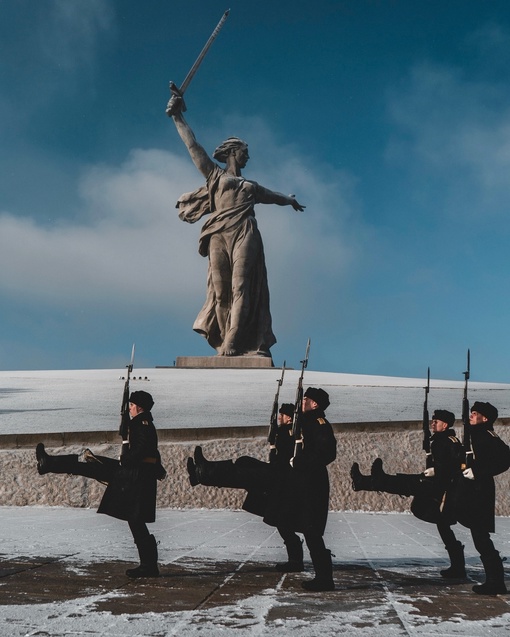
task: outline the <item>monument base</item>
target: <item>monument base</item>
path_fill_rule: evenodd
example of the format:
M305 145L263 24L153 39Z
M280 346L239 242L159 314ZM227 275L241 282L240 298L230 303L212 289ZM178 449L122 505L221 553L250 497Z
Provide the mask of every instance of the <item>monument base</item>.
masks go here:
M175 368L198 368L202 369L207 368L233 369L273 368L274 365L271 357L259 356L180 356L176 358Z

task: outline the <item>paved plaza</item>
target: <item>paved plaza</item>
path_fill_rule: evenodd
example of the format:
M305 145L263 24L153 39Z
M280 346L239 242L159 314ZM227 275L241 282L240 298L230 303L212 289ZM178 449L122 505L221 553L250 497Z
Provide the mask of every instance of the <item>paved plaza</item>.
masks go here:
M469 580L456 582L442 581L438 571L448 563L434 527L405 514L331 512L325 540L334 553L335 592L305 593L300 582L312 576L310 562L306 573L282 575L271 568L276 561L284 559L281 541L274 530L246 512L215 510L160 510L157 522L150 527L159 540L161 577L142 581L130 581L123 572L135 562L135 549L125 523L97 514L93 510L44 507L1 507L0 606L1 636L100 636L271 635L276 630L294 635L327 637L340 634L376 636L463 636L510 635L510 596L480 597L471 592L472 583L483 580L481 565L466 530L458 527L458 536L465 542ZM510 555L510 518L498 518L496 542L503 555Z

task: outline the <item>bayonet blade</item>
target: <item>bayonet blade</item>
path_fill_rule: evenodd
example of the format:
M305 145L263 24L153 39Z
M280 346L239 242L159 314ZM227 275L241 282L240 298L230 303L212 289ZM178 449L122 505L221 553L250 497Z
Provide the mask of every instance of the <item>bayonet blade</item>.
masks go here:
M282 373L280 379L277 380L278 384L280 388L283 383L283 382L286 366L286 361L284 360L282 368Z
M135 343L133 343L131 355L130 364L126 367L128 367L129 372L132 372L134 363L135 351Z
M302 361L301 361L303 368L303 370L307 368L309 355L310 346L311 342L309 337L308 339L305 354L305 359Z
M466 381L469 380L470 376L470 349L468 349L467 352L467 369L464 373L465 379Z

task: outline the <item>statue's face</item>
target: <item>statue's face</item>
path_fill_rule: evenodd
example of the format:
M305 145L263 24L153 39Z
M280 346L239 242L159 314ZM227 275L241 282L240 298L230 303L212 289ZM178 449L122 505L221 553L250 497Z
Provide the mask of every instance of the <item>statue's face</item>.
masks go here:
M245 146L240 146L234 151L234 155L237 163L242 169L248 163L249 157L248 148Z

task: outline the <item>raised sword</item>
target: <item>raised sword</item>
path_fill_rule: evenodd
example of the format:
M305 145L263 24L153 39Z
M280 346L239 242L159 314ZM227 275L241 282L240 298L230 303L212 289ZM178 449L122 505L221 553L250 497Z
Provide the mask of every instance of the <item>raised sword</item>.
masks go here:
M190 83L197 71L207 53L229 15L230 9L227 9L224 13L217 25L210 36L196 60L186 76L180 87L178 87L172 80L170 83L170 89L172 96L178 96L182 98ZM167 106L166 112L169 117L172 116L174 111L172 99L171 99ZM181 109L179 110L185 111L186 107L183 99Z

